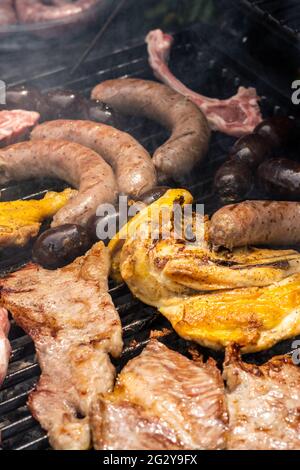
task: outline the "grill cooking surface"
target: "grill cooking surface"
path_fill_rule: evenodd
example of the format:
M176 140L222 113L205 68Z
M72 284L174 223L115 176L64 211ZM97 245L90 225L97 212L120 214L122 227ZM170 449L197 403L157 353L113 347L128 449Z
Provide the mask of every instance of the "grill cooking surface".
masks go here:
M216 44L212 46L207 40L206 30L204 26L199 30L195 28L176 35L176 44L172 52L171 67L177 76L194 89L209 96L224 98L234 94L238 85L256 86L258 93L262 98L261 104L265 117L274 113L288 113L286 98L268 84L261 73L258 77L256 68L249 65L243 55L235 55L236 59L232 58ZM26 406L27 396L34 386L39 376L39 367L36 361L33 343L13 321L10 336L13 351L8 375L0 391L0 418L1 444L4 449L44 449L48 447L47 437L38 424L32 417ZM79 90L88 95L92 87L102 80L124 76L134 76L153 79L147 60L146 48L141 43L116 52L112 55L87 61L83 70L76 77L70 78L68 70L62 69L35 77L26 82L44 89L63 87ZM153 309L134 299L124 285L112 286L110 292L117 307L123 324L125 347L121 358L115 364L120 370L129 358L139 353L148 340L151 330L169 328L168 322ZM207 213L216 208L211 191L211 183L214 172L226 157L232 139L222 135L214 135L206 162L194 175L191 180L179 182L190 188L199 202L205 202ZM163 142L166 136L163 130L152 123L127 117L121 127L134 135L151 151ZM45 180L38 182L26 182L16 185L12 184L8 187L0 190L1 200L23 197L40 197L49 189L63 189L63 184L56 181ZM30 259L30 250L19 251L10 257L0 253L0 276L19 267ZM184 352L187 344L171 330L165 332L164 341L173 348ZM288 350L291 341L283 343L272 350L272 354ZM259 362L264 360L271 352L255 356Z
M244 3L259 15L263 17L289 34L293 36L298 36L300 32L300 5L298 0L243 0Z

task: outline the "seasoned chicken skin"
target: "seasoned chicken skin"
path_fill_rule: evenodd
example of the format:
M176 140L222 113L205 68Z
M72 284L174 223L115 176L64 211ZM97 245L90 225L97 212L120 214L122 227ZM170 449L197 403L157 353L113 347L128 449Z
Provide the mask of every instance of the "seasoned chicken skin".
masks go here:
M94 408L92 418L95 445L96 449L115 450L141 450L200 449L221 449L225 447L227 424L227 415L224 390L221 375L212 359L205 363L201 361L193 362L180 354L168 348L153 338L140 355L132 360L126 365L118 377L114 391L105 395Z
M280 340L300 333L300 254L293 250L275 250L248 248L234 250L230 255L226 252L216 253L210 249L207 236L209 222L204 218L202 225L197 220L193 220L194 230L203 230L203 235L192 244L183 236L178 238L173 223L172 209L174 202L179 201L182 206L192 202L192 196L186 190L169 190L165 195L149 207L145 208L125 226L109 245L113 258L113 275L120 274L135 296L146 303L158 308L161 313L167 317L178 334L189 340L193 340L203 345L218 349L225 347L235 341L243 346L243 352L260 350L271 346ZM153 211L162 206L169 207L169 223L155 227L153 223ZM165 237L166 229L171 233Z
M235 346L227 350L223 376L227 383L227 388L226 392L230 421L227 446L228 450L300 450L300 368L293 364L291 358L287 356L274 357L268 362L261 366L246 363L242 361Z
M52 192L48 192L42 200L20 200L5 202L0 202L0 247L17 246L23 246L32 238L37 236L43 220L51 217L57 213L71 198L77 194L76 190L67 189L60 193Z
M28 404L33 415L48 432L50 443L54 449L86 450L91 446L90 413L92 404L98 395L113 389L115 371L108 354L118 356L122 349L121 323L108 291L107 278L110 265L108 251L100 241L85 256L78 258L71 264L61 269L49 271L35 265L31 264L0 281L0 304L6 307L12 314L15 320L33 339L42 373L40 380L34 392L30 395Z

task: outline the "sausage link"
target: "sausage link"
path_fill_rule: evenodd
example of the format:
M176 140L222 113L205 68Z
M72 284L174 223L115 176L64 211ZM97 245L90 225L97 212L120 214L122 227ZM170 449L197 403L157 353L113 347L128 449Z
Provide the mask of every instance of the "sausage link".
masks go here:
M21 23L33 23L60 20L70 16L82 13L97 4L98 0L78 0L73 3L67 2L55 2L57 5L47 5L41 0L15 0L15 4L18 18Z
M249 245L295 245L300 243L300 203L296 202L264 201L246 201L241 203L226 206L217 211L212 217L210 227L210 240L215 247L223 246L228 248L239 247Z
M114 203L117 195L117 184L111 167L95 152L79 144L57 140L41 140L43 141L24 142L10 146L0 151L0 185L13 180L17 181L31 178L48 177L60 178L79 190L78 194L53 217L52 227L68 223L76 223L84 226L95 212L99 205L105 203Z
M295 161L284 158L275 158L263 162L259 167L257 173L259 182L262 189L275 198L294 200L300 200L300 163Z
M156 171L149 154L133 137L110 126L89 121L69 120L58 120L44 123L36 127L31 134L31 139L35 140L46 139L60 139L75 142L83 145L92 149L101 155L114 169L117 179L119 191L132 196L136 197L149 190L156 185Z
M198 107L186 98L166 86L155 82L138 79L116 79L103 82L95 87L92 91L92 98L101 100L117 110L126 114L131 114L143 116L158 122L171 132L171 137L160 147L154 153L153 160L157 169L165 175L176 178L189 173L196 163L202 160L208 149L210 130L206 119Z

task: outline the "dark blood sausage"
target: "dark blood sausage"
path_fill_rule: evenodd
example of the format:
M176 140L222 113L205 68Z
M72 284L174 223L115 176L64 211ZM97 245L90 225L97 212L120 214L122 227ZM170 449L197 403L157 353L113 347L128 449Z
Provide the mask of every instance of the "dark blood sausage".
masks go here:
M223 247L230 248L251 245L295 245L300 243L300 203L296 202L262 201L246 201L241 203L227 206L220 209L212 216L210 227L210 240L214 247Z
M253 175L251 170L247 164L242 162L243 161L229 159L217 171L214 178L214 188L215 192L223 202L234 202L245 198L252 188L253 182Z
M297 125L296 120L286 116L274 116L263 121L255 128L254 132L262 136L269 141L270 145L274 148L285 145L290 141L294 139L297 134Z
M136 197L155 186L156 182L156 172L150 156L146 150L132 137L128 134L106 125L89 121L71 120L58 120L48 122L40 125L35 128L31 135L32 140L51 139L60 139L79 143L94 150L102 156L114 169L117 179L119 191L132 196Z
M17 23L17 19L13 4L13 0L1 0L0 5L0 26L3 26Z
M258 134L249 134L245 136L238 139L230 151L232 160L236 160L248 165L250 168L255 168L270 156L271 146L268 140L262 136Z
M300 200L300 163L284 158L274 158L263 163L259 166L257 174L261 188L269 194L277 198L282 198L296 200Z
M78 257L84 255L91 245L91 243L87 231L79 225L73 224L65 224L57 227L49 229L42 233L34 243L32 254L33 254L33 261L48 269L56 269L64 266L70 263Z
M171 138L154 152L153 160L156 167L163 175L176 178L190 172L194 165L202 160L208 149L210 134L209 126L205 117L196 105L180 94L161 84L155 82L138 79L117 79L106 81L95 87L92 92L92 98L100 100L106 103L122 113L143 116L156 121L167 128L171 133Z
M79 190L76 196L54 216L52 223L53 227L69 223L73 223L85 226L89 219L96 211L99 205L105 203L114 203L117 195L117 184L111 167L94 151L76 143L54 140L43 140L31 142L24 142L10 146L0 151L0 186L12 180L18 181L32 178L49 177L60 178Z
M18 18L21 23L32 23L62 20L73 15L82 13L97 4L99 0L75 0L74 2L64 1L53 1L52 4L47 4L42 0L15 0L15 4Z

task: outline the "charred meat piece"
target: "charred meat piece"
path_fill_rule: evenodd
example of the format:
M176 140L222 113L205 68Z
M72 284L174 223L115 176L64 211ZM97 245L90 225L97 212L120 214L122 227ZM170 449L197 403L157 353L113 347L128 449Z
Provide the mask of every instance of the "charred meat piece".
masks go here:
M114 203L117 195L117 183L111 168L97 153L81 145L75 143L57 140L43 140L39 141L24 142L10 146L0 151L0 184L4 184L12 180L18 181L31 178L52 177L64 180L74 187L79 189L78 194L64 207L57 212L53 219L52 226L57 226L67 223L73 223L85 226L91 216L94 215L99 205L105 203Z
M15 110L4 110L0 111L0 147L4 147L13 143L23 140L28 136L30 131L37 123L40 117L39 113L31 111L20 110L19 109Z
M0 387L5 377L7 372L9 359L11 351L10 343L7 338L8 332L9 334L10 324L8 318L8 313L6 309L0 307Z
M201 361L193 362L180 354L168 348L153 338L140 355L129 362L118 376L117 382L114 392L106 394L99 402L93 411L92 424L95 447L99 449L119 450L123 449L132 450L204 449L224 449L227 425L227 414L223 384L220 373L212 359L205 363Z
M208 124L205 117L199 109L191 102L166 86L152 81L137 79L116 79L106 81L96 86L92 91L92 98L100 100L111 106L116 110L126 114L133 114L146 117L159 123L171 132L171 137L154 152L153 159L154 165L161 174L173 178L177 178L190 172L192 168L204 158L207 152L210 136Z
M148 45L149 61L156 77L176 91L194 102L201 110L207 118L212 130L217 130L230 135L239 137L249 133L260 123L262 119L258 103L259 98L254 88L248 88L240 87L236 95L226 100L222 100L205 97L189 89L173 75L167 65L170 51L173 41L172 36L165 34L160 30L154 30L149 33L146 39Z
M156 182L156 172L150 156L143 146L127 133L118 130L110 126L89 121L71 120L58 120L45 123L37 127L31 135L32 140L51 139L60 139L78 143L90 148L100 154L113 168L115 172L118 184L119 191L132 196L136 197L155 186Z
M42 374L35 391L30 395L28 405L34 416L47 431L51 445L56 449L88 449L91 445L90 416L91 407L98 394L110 391L113 386L115 372L108 355L118 356L122 351L122 343L120 319L109 295L107 281L110 265L108 253L102 242L98 242L85 256L78 258L71 264L55 271L49 271L32 264L0 281L0 303L10 311L18 325L30 335L34 342Z
M216 247L225 247L230 249L250 245L273 245L280 246L297 245L300 241L299 219L300 215L300 202L270 201L257 200L255 201L246 201L239 203L226 206L220 209L212 216L209 234L211 243Z
M286 356L273 357L270 361L261 366L246 363L242 361L236 347L232 347L227 350L223 376L227 383L227 388L226 392L230 423L227 444L228 450L300 450L300 422L299 418L300 400L300 368L294 365L290 357Z

